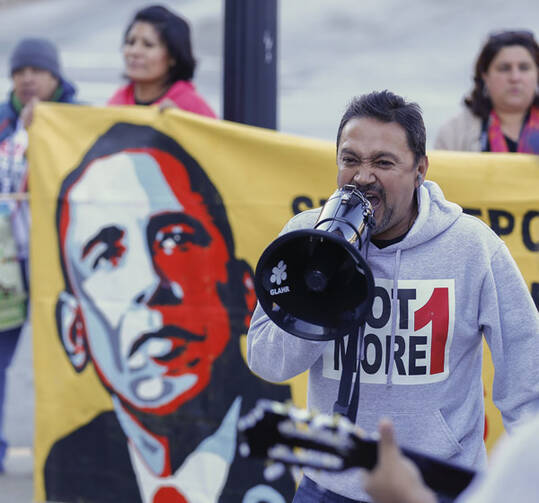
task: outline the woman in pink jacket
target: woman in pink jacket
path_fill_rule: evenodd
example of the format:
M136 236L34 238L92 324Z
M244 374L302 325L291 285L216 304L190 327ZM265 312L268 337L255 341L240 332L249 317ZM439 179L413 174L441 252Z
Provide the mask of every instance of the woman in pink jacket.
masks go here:
M216 118L215 113L198 93L191 81L193 76L196 63L192 53L189 26L185 20L162 6L151 6L138 11L127 28L124 36L123 51L125 63L125 75L130 83L120 88L108 101L108 105L150 105L157 104L161 107L178 107L184 110L209 117Z

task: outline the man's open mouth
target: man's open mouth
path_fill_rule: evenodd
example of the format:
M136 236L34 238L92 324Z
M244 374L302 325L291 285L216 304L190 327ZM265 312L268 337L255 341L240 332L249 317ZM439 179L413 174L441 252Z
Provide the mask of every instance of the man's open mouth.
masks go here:
M380 205L381 201L381 198L378 193L370 191L368 191L364 193L365 198L369 201L373 209Z

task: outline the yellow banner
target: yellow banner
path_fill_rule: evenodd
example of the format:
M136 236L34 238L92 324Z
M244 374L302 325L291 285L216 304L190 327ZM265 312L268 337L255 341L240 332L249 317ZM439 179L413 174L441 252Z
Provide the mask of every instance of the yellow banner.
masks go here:
M160 491L179 492L186 499L200 489L196 482L207 468L214 484L204 489L208 501L216 501L220 494L235 503L258 491L269 501L290 500L294 483L286 478L270 485L261 475L261 466L240 461L235 446L235 421L260 395L285 401L290 387L267 384L249 374L239 352L254 299L251 274L262 251L294 213L320 205L336 187L335 144L204 118L175 110L161 114L153 107L102 108L46 104L38 106L30 133L30 177L32 220L32 300L36 401L35 500L75 501L79 496L99 500L99 495L116 491L119 501L148 501ZM445 195L485 221L506 241L537 301L539 280L539 183L537 159L533 156L431 152L428 178L441 184ZM489 402L487 410L488 445L500 434L501 424ZM302 406L305 402L305 376L298 377L291 383L292 400ZM488 366L484 378L491 379L493 370Z

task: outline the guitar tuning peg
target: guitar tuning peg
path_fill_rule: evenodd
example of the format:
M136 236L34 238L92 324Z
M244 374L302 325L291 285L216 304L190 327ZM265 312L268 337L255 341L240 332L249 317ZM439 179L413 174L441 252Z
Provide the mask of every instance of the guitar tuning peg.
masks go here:
M306 409L295 408L291 408L290 412L289 413L290 418L295 421L304 422L310 421L312 418L312 414Z
M250 413L245 416L239 419L237 423L237 427L240 431L244 431L255 426L256 422L256 417L251 413Z
M347 418L341 417L336 426L337 432L342 434L346 434L355 433L356 431L356 426Z
M240 455L243 457L249 457L251 452L249 445L245 442L242 442L238 447Z
M261 408L256 408L251 411L251 412L254 422L261 420L264 416L265 415L265 411Z
M327 428L332 426L333 425L333 421L331 417L329 416L322 415L318 415L313 418L311 422L311 426L316 429L327 429Z
M283 407L280 412L284 415L286 415L291 417L297 412L295 411L301 410L295 405L291 399L290 399L280 405L284 406Z
M265 468L263 473L264 477L267 481L273 481L279 478L284 474L286 469L284 464L277 462L272 463Z
M279 402L275 401L271 401L271 409L274 413L284 415L282 414L286 415L292 403L290 399L284 403Z
M354 424L345 416L343 416L337 413L334 414L335 422L336 426L340 429L354 428Z

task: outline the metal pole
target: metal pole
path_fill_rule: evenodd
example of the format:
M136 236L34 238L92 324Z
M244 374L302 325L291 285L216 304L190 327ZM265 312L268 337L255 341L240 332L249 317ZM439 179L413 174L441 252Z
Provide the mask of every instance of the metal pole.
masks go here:
M277 0L225 0L224 83L224 102L223 119L276 130L277 122L276 102L277 95Z

